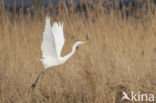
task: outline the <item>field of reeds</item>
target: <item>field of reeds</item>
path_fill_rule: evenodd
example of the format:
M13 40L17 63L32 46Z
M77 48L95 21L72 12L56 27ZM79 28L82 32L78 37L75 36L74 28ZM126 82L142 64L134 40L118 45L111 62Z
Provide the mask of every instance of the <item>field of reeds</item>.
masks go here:
M57 14L50 14L51 24L55 21L60 21L64 23L65 44L63 49L62 56L63 56L70 52L74 42L78 40L85 40L89 42L89 45L83 45L79 47L74 55L63 65L49 69L40 77L38 85L35 89L31 89L31 85L34 81L39 73L43 68L42 64L36 59L42 58L40 47L41 45L45 22L46 13L42 10L39 15L37 12L33 17L29 13L25 15L24 14L16 15L1 9L0 14L0 103L133 103L128 101L121 101L123 90L129 94L131 91L149 94L154 94L156 97L156 15L150 12L140 18L136 18L132 16L124 17L119 10L112 10L108 13L99 5L94 9L87 9L87 12L78 12L72 11L72 7L69 9L65 6L60 7Z

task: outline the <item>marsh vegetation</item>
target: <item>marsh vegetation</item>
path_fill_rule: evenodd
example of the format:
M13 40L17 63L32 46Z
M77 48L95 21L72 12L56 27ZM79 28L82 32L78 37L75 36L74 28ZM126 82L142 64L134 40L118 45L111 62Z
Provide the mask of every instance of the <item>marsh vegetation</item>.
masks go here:
M21 13L17 15L11 13L2 8L0 10L0 102L3 103L121 103L122 92L123 90L127 92L134 91L142 93L153 93L156 97L156 23L155 13L150 10L155 10L155 6L143 15L144 14L140 14L140 9L135 10L134 16L124 16L122 11L111 9L108 13L103 6L95 3L94 8L86 8L85 12L75 11L75 7L74 4L68 8L61 2L59 7L53 9L54 13L45 12L45 9L40 9L39 13L37 12L31 15L31 13L25 14ZM35 60L42 58L40 49L45 22L45 17L49 14L51 18L51 24L55 21L60 21L64 23L64 34L66 39L62 55L63 56L70 52L73 43L77 40L87 40L90 44L86 46L81 46L73 56L63 65L48 70L42 75L36 88L32 90L30 87L38 74L43 68L42 64ZM122 102L126 103L127 101Z

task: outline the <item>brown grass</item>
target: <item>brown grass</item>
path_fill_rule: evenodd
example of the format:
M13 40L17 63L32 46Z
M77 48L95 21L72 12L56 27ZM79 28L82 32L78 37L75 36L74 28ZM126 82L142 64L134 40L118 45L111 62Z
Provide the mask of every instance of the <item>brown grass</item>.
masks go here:
M43 68L41 63L36 61L36 59L42 58L40 47L42 39L42 34L44 30L45 20L45 14L43 14L41 18L36 17L32 18L28 16L13 17L7 12L1 12L0 17L0 103L121 103L121 97L120 95L122 90L129 91L139 91L142 93L152 93L156 95L156 49L156 15L149 14L148 18L140 20L130 17L126 19L121 18L118 14L111 13L108 15L100 11L90 11L86 14L90 16L86 19L83 13L74 13L68 17L67 7L64 11L55 16L51 16L51 23L57 20L64 22L64 33L66 40L63 50L62 56L63 56L70 52L73 43L77 40L89 40L89 45L80 46L76 53L63 65L47 70L41 77L37 86L33 91L30 87L39 73Z

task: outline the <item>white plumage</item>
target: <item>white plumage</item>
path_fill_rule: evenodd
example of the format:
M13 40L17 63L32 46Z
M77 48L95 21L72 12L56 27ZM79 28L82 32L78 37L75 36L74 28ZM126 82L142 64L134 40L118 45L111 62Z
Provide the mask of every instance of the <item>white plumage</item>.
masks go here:
M64 45L65 39L64 40L63 27L63 23L60 23L54 22L53 26L51 27L50 21L50 17L46 17L45 31L43 33L43 40L41 45L42 57L44 58L40 59L45 69L40 73L37 78L35 82L32 85L33 88L35 88L39 78L40 74L46 69L52 67L57 66L62 64L66 61L75 53L76 47L77 47L82 44L88 44L88 42L82 41L78 41L73 45L72 50L69 54L63 57L61 57L61 52Z
M45 69L46 69L52 66L56 66L62 63L61 62L61 60L59 63L59 60L61 56L61 52L65 41L63 33L63 23L61 24L62 23L57 23L55 22L51 28L50 19L51 18L47 17L46 20L45 30L43 34L43 40L41 46L42 53L43 59L41 59L42 62Z

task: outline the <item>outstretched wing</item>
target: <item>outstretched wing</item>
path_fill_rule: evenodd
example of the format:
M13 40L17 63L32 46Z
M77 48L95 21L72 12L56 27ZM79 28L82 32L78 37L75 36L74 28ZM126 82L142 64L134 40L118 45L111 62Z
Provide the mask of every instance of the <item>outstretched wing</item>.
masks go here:
M54 58L58 57L57 54L56 47L57 45L55 43L55 38L51 28L50 19L49 17L46 17L45 31L43 33L43 40L41 46L42 54L43 58L56 57Z
M52 32L54 36L55 40L56 49L57 55L59 58L61 56L61 52L64 45L65 39L64 40L63 27L63 22L62 25L59 21L59 23L55 22L52 27Z

